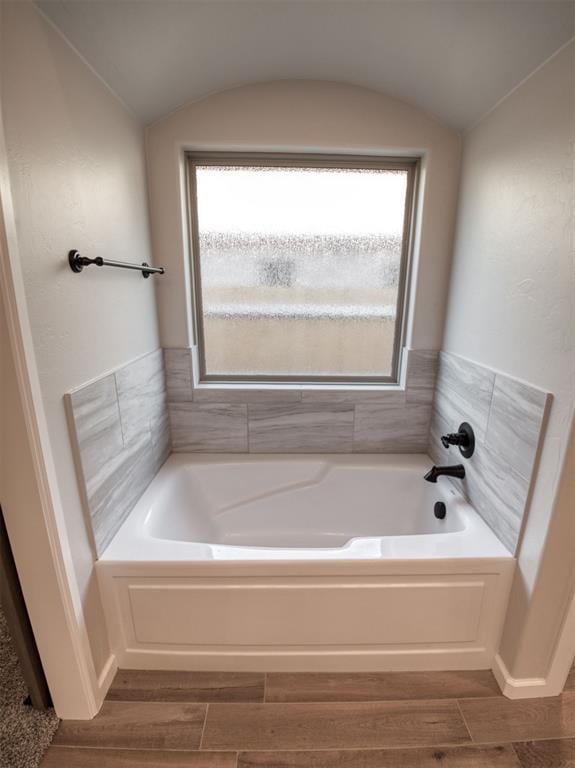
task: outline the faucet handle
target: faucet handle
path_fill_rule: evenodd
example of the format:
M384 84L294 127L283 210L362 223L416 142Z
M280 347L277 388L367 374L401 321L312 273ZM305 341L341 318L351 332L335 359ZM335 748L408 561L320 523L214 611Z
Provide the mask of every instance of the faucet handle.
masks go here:
M442 445L447 449L452 445L458 446L462 455L466 458L470 458L474 452L475 444L475 439L473 429L467 422L463 422L459 427L458 433L451 433L441 436Z
M445 448L449 448L450 445L464 446L468 443L468 438L467 434L462 432L456 433L449 433L441 437L441 442Z

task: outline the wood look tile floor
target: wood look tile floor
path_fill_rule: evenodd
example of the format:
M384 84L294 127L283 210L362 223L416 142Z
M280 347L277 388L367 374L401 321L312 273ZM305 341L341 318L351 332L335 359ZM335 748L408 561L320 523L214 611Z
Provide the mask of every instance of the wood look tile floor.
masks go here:
M575 768L575 674L570 676L564 694L553 698L511 701L502 696L490 671L351 674L216 673L119 670L100 713L93 721L63 721L41 766L46 768L281 768Z

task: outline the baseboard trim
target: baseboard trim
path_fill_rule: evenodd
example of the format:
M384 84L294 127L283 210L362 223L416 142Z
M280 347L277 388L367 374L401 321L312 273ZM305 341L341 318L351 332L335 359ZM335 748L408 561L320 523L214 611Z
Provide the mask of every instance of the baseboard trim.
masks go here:
M338 651L319 649L306 651L264 650L243 652L239 650L193 651L132 649L116 649L119 666L123 669L241 672L385 672L467 670L490 669L492 659L484 649L428 649L424 651L356 650Z
M498 653L494 659L492 669L495 678L503 694L510 699L517 699L547 697L555 696L559 694L562 690L556 690L556 686L552 685L547 678L516 678L512 677L504 662Z
M111 653L106 661L98 678L98 691L100 700L99 705L103 702L116 674L118 667L117 659L115 654Z

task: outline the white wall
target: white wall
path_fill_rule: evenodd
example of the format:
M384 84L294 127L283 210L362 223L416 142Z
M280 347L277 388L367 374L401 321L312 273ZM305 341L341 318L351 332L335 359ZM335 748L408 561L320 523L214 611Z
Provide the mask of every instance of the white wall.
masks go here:
M246 86L213 95L184 107L149 127L147 131L147 143L153 247L156 261L166 263L169 271L158 290L161 336L164 347L183 347L191 345L188 255L186 251L185 205L182 193L182 149L245 149L269 151L300 151L411 154L424 154L422 193L424 197L417 285L412 286L417 293L412 325L408 333L408 346L418 349L438 349L441 342L448 282L459 169L460 136L420 111L374 91L338 83L307 81L279 81Z
M547 562L554 572L553 589L538 597L537 580L542 578L541 565L547 531L569 435L570 416L575 398L575 272L573 262L574 232L575 43L570 44L525 82L465 137L460 202L444 349L531 383L555 395L519 559L519 572L514 587L500 654L513 677L544 677L553 649L563 589L570 577L575 529L555 527L547 542ZM559 558L555 545L570 547Z
M93 548L89 526L81 506L62 397L65 392L158 346L154 285L132 273L93 268L78 276L69 271L66 260L68 249L77 248L87 256L101 255L133 261L150 260L142 130L126 110L27 0L4 3L1 48L2 104L11 184L17 223L17 232L37 366L60 494L97 673L109 657L108 642L93 570Z
M65 542L52 540L54 528L49 528L44 517L43 499L26 416L24 389L12 351L3 294L10 292L13 285L9 279L8 254L9 204L5 197L3 166L0 173L0 500L13 555L18 564L18 576L54 705L59 716L85 718L93 716L99 704L96 698L99 688L97 676L92 664L88 638L82 619L74 610L74 590L61 589L62 561L57 559L55 550L70 552ZM0 125L0 154L3 145ZM0 5L0 27L3 9ZM12 317L13 332L16 318ZM26 353L21 349L22 358Z

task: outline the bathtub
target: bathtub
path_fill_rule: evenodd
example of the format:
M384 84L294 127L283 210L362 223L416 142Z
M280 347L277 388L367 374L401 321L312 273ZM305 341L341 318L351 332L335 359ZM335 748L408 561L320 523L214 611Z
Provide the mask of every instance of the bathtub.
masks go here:
M422 480L432 461L423 455L379 456L217 456L173 454L163 466L103 554L96 566L116 664L124 668L299 671L455 669L486 668L492 664L505 612L515 560L458 491L455 483L443 477L434 485ZM439 520L434 511L438 501L445 505L446 516Z

